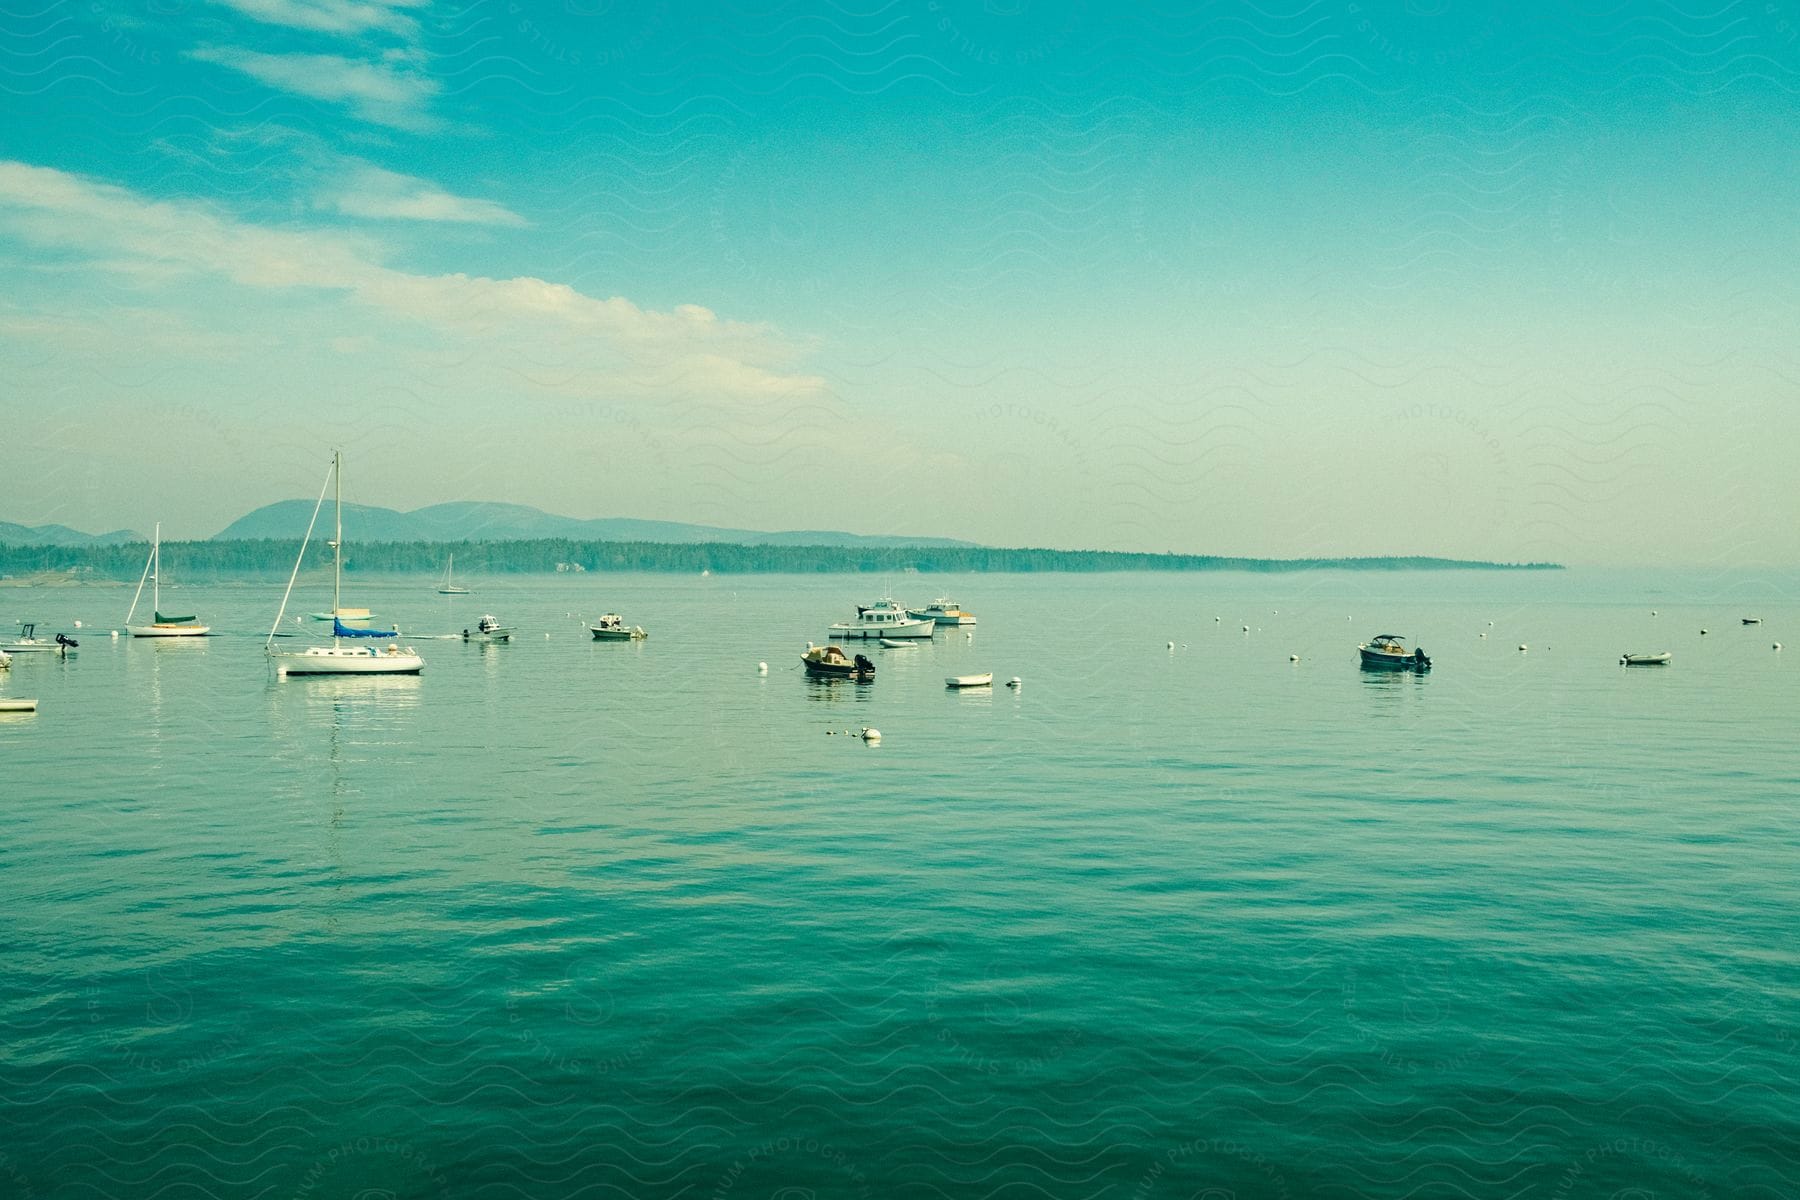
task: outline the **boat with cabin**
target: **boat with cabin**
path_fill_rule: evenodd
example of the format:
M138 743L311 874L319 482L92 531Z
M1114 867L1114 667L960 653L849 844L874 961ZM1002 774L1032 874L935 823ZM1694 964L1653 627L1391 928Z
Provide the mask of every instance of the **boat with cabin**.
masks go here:
M808 676L823 678L851 678L865 681L872 680L875 668L873 662L861 653L850 656L840 646L833 644L814 646L810 642L801 660Z
M963 610L951 600L940 597L922 609L907 609L909 615L914 618L931 620L937 625L963 626L977 624L977 619L973 614Z
M930 638L936 627L935 621L915 618L890 598L884 598L871 605L858 607L855 621L835 623L828 628L828 637L834 641L853 639L887 639Z
M1362 666L1366 668L1412 670L1421 672L1430 670L1431 661L1421 649L1408 650L1401 635L1381 634L1358 647Z
M333 620L333 637L330 646L312 646L299 651L275 651L273 641L279 629L325 495L323 487L281 606L265 645L265 653L278 676L375 675L416 675L422 672L423 660L411 647L402 647L394 640L379 648L366 643L376 639L398 639L398 630L378 630L348 625L342 614L361 612L366 622L370 615L367 609L345 609L341 602L343 543L341 516L341 452L335 451L327 482L334 494L334 536L330 543L333 553L333 607L328 618Z
M199 623L194 615L165 615L160 608L160 523L156 523L151 551L125 622L126 631L134 638L153 638L201 637L210 634L210 627ZM145 625L132 623L146 581L150 582L153 592L152 623Z
M477 642L509 642L513 634L512 628L501 625L497 618L491 614L483 614L474 630L464 629L462 633L463 640Z
M605 613L589 627L594 641L622 641L641 640L647 637L647 633L639 626L627 626L620 615L615 613Z

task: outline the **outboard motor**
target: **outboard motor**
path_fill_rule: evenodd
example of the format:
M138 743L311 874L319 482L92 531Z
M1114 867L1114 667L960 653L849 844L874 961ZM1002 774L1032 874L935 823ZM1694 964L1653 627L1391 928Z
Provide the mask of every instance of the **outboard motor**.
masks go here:
M65 648L76 648L79 644L77 640L69 637L62 633L58 633L55 637L56 644Z
M874 663L863 654L859 653L854 656L854 664L857 671L863 673L873 673L874 669Z

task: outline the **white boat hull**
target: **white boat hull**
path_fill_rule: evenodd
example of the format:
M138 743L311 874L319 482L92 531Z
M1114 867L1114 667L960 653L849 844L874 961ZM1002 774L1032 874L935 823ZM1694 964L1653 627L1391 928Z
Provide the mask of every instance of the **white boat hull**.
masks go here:
M992 672L985 673L946 677L945 682L947 688L965 688L991 686L993 678Z
M829 628L828 641L840 641L846 639L904 639L931 638L936 623L920 619L919 621L887 622L877 625L861 626L849 623L834 624Z
M0 712L35 712L37 708L37 700L33 698L0 698Z
M207 636L210 632L210 627L202 625L184 625L154 624L149 626L137 625L127 625L126 629L131 636L143 638L157 637L166 638Z
M279 675L388 675L421 673L424 664L421 657L411 651L392 648L377 651L362 647L314 647L302 652L272 654L271 659Z

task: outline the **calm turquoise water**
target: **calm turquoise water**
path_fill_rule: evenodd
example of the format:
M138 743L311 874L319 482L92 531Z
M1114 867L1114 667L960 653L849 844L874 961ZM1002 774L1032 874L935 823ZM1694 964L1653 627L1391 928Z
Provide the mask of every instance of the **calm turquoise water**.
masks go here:
M486 584L452 603L421 581L358 586L353 598L417 631L460 629L492 610L523 630L510 647L423 640L420 679L272 681L260 653L278 587L192 587L175 594L223 634L195 645L112 642L131 589L0 590L0 622L84 623L73 658L17 660L0 694L39 696L36 716L1 720L0 1195L11 1197L385 1196L1004 1197L1773 1197L1800 1194L1800 775L1795 751L1800 579L1557 575L898 577L903 601L949 592L982 618L973 639L946 630L921 650L881 651L874 684L808 682L797 655L880 586L857 578L589 578ZM1359 672L1354 644L1390 630L1421 642L1438 664L1428 677ZM611 608L651 630L642 644L592 644L577 620ZM942 676L985 669L1024 687L952 694ZM1622 650L1665 650L1669 669L1619 669Z

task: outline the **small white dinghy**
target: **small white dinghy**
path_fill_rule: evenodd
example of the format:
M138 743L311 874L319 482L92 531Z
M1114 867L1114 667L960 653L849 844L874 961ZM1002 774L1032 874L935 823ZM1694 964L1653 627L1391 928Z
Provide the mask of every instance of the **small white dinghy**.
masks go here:
M878 641L882 647L890 649L917 648L919 644L917 641L900 640L883 638Z
M1620 665L1629 666L1666 665L1672 660L1672 652L1665 651L1657 653L1628 653L1621 656Z
M952 689L991 686L993 678L992 672L946 677L945 682L947 687Z
M35 712L38 704L36 698L10 698L0 697L0 712Z

